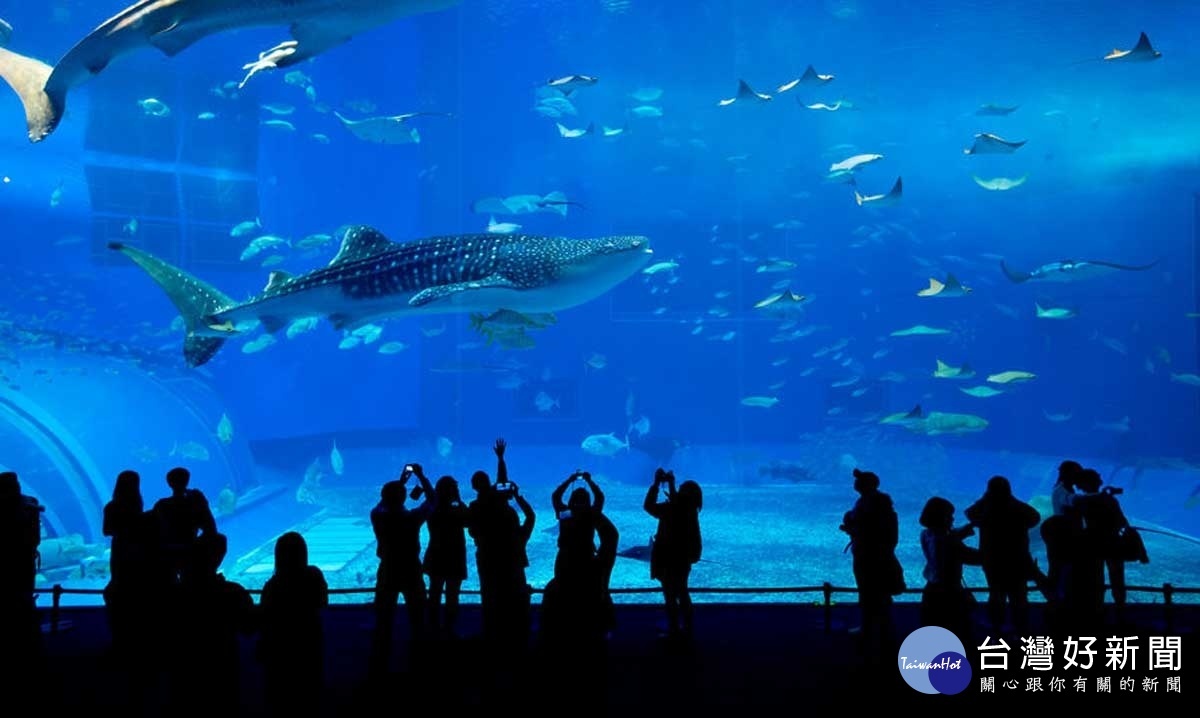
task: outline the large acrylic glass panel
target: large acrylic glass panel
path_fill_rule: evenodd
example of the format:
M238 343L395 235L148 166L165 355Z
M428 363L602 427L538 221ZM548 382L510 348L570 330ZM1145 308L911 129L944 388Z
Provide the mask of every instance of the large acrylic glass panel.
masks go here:
M166 493L160 477L175 462L191 464L232 542L225 573L255 588L270 575L274 537L294 527L308 536L311 554L337 588L370 588L377 560L367 516L381 485L410 460L458 478L468 499L471 472L495 472L494 437L510 440L509 469L538 510L528 579L538 589L551 577L556 539L549 492L576 468L598 477L622 538L613 587L654 588L644 554L655 525L641 505L658 465L704 486L704 553L692 585L743 589L854 584L840 519L853 502L852 468L877 471L901 516L900 554L910 588L923 585L917 518L926 498L945 495L962 513L997 473L1044 513L1057 462L1075 457L1121 488L1126 512L1145 532L1153 562L1130 567L1131 584L1195 584L1196 395L1196 156L1194 68L1184 56L1196 8L1168 2L1135 16L1115 4L886 3L851 0L806 3L526 2L468 0L451 10L400 20L288 71L264 73L237 89L241 65L280 40L280 28L220 34L170 59L150 51L116 62L71 96L70 115L47 143L28 147L20 133L20 107L5 94L1 207L11 229L3 271L3 381L11 393L42 408L79 440L74 456L95 455L94 492L72 490L49 452L57 433L5 432L0 463L20 471L47 506L48 532L81 535L99 570L105 541L88 528L120 468L144 469L147 503ZM237 301L261 293L272 270L302 275L333 260L339 226L372 224L391 239L497 232L576 237L645 234L655 251L646 270L515 339L464 314L392 319L359 336L333 328L320 311L267 340L260 330L232 340L204 367L185 367L175 309L147 277L107 244L132 243L200 277ZM54 23L13 11L14 47L64 51L107 13L80 9ZM1156 266L1073 282L1013 282L1000 260L1016 275L1067 258ZM408 113L406 144L376 144L353 134L353 122ZM1165 56L1144 65L1102 62L1110 48L1130 46L1145 29ZM1011 153L963 154L983 131L1023 144ZM108 399L104 410L45 398L58 385ZM143 443L97 438L85 429L100 415ZM1044 48L1036 69L1002 61L1014 47ZM952 275L971 290L964 296L918 296ZM746 594L738 600L812 600L817 594ZM847 173L834 166L857 155L883 155ZM213 460L232 446L239 452L228 471ZM1004 371L1031 372L1033 379L1002 383ZM547 84L577 74L566 93ZM902 177L899 202L885 199Z

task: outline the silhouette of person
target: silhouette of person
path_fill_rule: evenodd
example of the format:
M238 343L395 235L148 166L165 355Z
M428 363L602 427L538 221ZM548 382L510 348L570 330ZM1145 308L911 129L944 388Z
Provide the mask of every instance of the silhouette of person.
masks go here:
M429 539L423 563L424 570L430 580L430 623L434 631L443 632L450 637L457 637L456 629L461 585L467 576L466 553L466 527L468 520L468 509L462 502L457 482L452 476L442 476L435 485L436 503L428 519ZM444 613L441 605L443 596L445 600Z
M27 690L30 686L26 683L39 675L35 665L41 654L41 632L36 610L34 594L41 538L41 515L43 508L34 498L23 494L18 476L14 471L0 472L0 652L6 660L6 677Z
M1124 623L1127 594L1125 575L1125 559L1120 548L1120 533L1131 526L1116 497L1122 490L1111 487L1101 489L1103 482L1099 473L1092 469L1083 469L1077 480L1077 487L1083 492L1077 501L1084 526L1077 557L1078 565L1082 565L1085 576L1082 588L1084 592L1083 616L1097 621L1103 617L1104 587L1104 573L1106 569L1113 599L1117 623Z
M593 652L597 641L612 629L612 617L608 583L617 550L609 544L596 547L596 538L612 540L617 534L614 524L602 513L604 497L588 472L579 471L571 475L554 490L551 498L559 519L558 552L556 558L554 576L545 588L543 600L543 636L551 646ZM562 498L569 486L580 479L589 487L577 487L565 503Z
M479 576L484 637L492 647L505 654L526 647L530 628L530 588L525 574L528 566L527 545L532 534L536 518L532 507L509 477L505 457L507 445L503 439L497 439L494 448L497 458L497 480L494 486L485 472L477 471L472 478L472 486L478 495L469 507L468 529L476 545L477 572ZM519 517L510 500L522 511Z
M1082 522L1075 504L1078 497L1075 491L1075 484L1083 468L1077 461L1065 460L1059 466L1057 479L1051 494L1053 515L1042 522L1040 531L1045 547L1047 559L1046 585L1048 589L1048 619L1052 625L1060 627L1068 617L1068 595L1072 580L1071 573L1074 555L1077 551L1082 531Z
M855 489L860 495L853 508L844 515L842 524L839 528L850 536L849 548L853 557L853 571L857 585L862 622L861 633L869 653L882 650L884 644L893 640L891 612L892 598L905 590L903 571L895 555L895 549L898 544L898 519L891 497L879 490L880 482L877 474L855 468L853 472Z
M552 504L559 521L558 548L555 565L554 576L568 582L573 581L575 576L589 576L593 569L596 550L594 517L603 512L605 496L592 479L590 473L579 471L568 477L551 493ZM587 485L574 488L567 502L562 501L566 491L576 480L581 480Z
M979 530L979 552L982 567L989 590L988 613L993 635L1000 634L1005 621L1006 603L1011 612L1013 629L1021 636L1029 635L1028 580L1040 577L1030 549L1029 532L1038 526L1042 516L1031 505L1013 497L1010 481L1003 476L994 476L989 481L984 495L964 511L966 519Z
M421 562L420 531L435 507L436 494L419 463L405 466L400 479L387 482L381 489L381 500L371 512L371 522L377 541L377 555L380 560L374 599L376 618L371 661L372 677L379 678L385 673L390 660L396 608L399 597L403 596L410 629L410 638L415 644L423 639L426 614L426 589ZM413 499L423 499L417 507L410 509L405 506L407 483L414 475L420 483L420 488L414 491Z
M650 561L651 578L662 585L668 623L668 638L691 638L693 631L693 608L688 586L689 577L693 565L700 560L702 548L699 514L702 507L702 491L695 481L685 481L676 489L674 472L658 468L643 503L644 510L658 520L658 527L651 544ZM667 499L659 503L658 498L665 485Z
M328 586L320 568L309 564L307 544L301 534L291 531L280 536L275 545L275 572L264 586L260 602L261 618L261 632L257 655L264 667L266 700L272 716L320 715L324 680L324 646L323 611L329 602Z
M227 537L214 531L199 536L189 554L190 565L184 568L182 579L175 590L175 609L170 624L173 634L168 642L171 667L174 672L171 715L205 716L237 714L241 698L240 636L252 634L255 626L255 605L249 593L242 585L227 580L218 570L228 551Z
M194 551L199 537L216 533L215 519L208 501L201 491L189 488L191 475L189 469L177 467L167 472L166 480L173 494L156 502L152 510L161 527L164 556L175 580L183 580L183 573L194 563L190 554Z
M969 524L957 529L953 527L955 509L952 503L941 497L933 497L926 502L918 522L924 527L919 538L926 563L923 575L926 581L921 600L921 620L923 626L941 626L953 632L967 645L972 645L971 611L976 602L971 593L966 588L963 581L963 564L981 565L981 557L979 551L964 544L964 539L974 534L974 528Z
M166 578L159 554L159 530L154 517L145 511L140 488L140 475L136 472L128 470L120 473L115 482L111 501L103 508L103 534L111 538L110 559L110 582L105 586L104 596L114 648L122 659L143 662L149 649L147 630L156 623L155 618L165 597Z

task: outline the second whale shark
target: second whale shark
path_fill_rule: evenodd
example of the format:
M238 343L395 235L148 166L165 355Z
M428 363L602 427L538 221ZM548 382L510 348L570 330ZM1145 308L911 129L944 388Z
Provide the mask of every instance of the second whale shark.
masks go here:
M209 35L224 31L261 26L289 25L292 39L261 53L258 60L245 66L250 76L265 69L283 68L301 63L350 40L353 36L410 15L440 10L458 5L461 0L139 0L106 21L82 39L53 67L3 48L12 29L0 30L0 76L16 91L25 107L30 141L41 142L57 128L65 111L67 92L91 79L118 57L140 48L153 47L172 57Z
M526 313L549 313L577 306L598 297L637 272L653 254L645 236L614 236L589 239L490 234L434 237L403 243L393 242L371 226L355 225L342 228L340 249L329 265L298 276L274 270L261 294L239 303L200 279L136 247L121 243L109 244L143 269L162 289L179 312L187 329L183 353L189 366L196 367L208 362L231 336L261 325L266 332L276 333L297 319L322 315L340 330L351 330L378 320L416 314L481 312L488 313L503 309Z

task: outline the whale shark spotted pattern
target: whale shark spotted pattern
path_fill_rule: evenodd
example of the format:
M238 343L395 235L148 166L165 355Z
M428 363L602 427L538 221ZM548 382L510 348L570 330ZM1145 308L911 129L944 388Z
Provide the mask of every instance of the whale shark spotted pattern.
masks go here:
M109 248L121 252L149 274L180 312L187 330L183 355L193 368L209 361L230 335L240 333L247 324L258 322L269 333L278 332L297 319L323 315L338 329L352 329L379 320L403 315L437 313L492 312L503 309L527 313L549 313L579 305L602 294L639 270L652 254L646 236L618 236L587 239L490 234L433 237L405 243L393 242L373 227L359 225L343 228L340 249L328 266L296 277L281 271L272 272L262 293L246 302L236 302L212 286L142 250L122 243L111 243Z

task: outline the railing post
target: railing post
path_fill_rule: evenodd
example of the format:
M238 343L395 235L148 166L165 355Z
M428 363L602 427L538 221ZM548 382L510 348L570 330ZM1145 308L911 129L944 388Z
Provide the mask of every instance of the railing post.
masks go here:
M1173 600L1174 588L1172 584L1168 582L1163 584L1164 609L1165 631L1168 635L1174 632L1174 605Z
M824 629L827 634L832 631L832 600L833 588L830 582L824 582L822 587L823 593L823 601Z
M55 584L52 588L52 603L50 617L50 626L52 634L58 634L61 610L61 601L63 594L63 588L61 584Z

